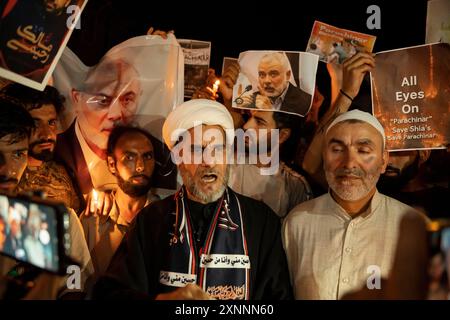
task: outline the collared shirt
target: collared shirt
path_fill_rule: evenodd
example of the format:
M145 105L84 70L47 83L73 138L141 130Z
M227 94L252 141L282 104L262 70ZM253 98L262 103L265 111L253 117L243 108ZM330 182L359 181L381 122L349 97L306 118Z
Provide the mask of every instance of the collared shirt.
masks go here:
M109 170L107 166L107 162L99 157L91 150L83 136L79 127L79 123L77 121L75 124L75 133L78 140L83 153L84 158L88 167L92 182L94 188L98 190L109 190L117 188L117 179Z
M82 216L81 221L89 250L91 254L94 267L97 274L104 273L109 265L111 259L122 240L130 225L122 215L120 215L120 210L115 199L109 215L104 219L96 215L92 215L89 217ZM155 201L160 199L149 191L147 201L144 207ZM113 197L116 194L112 193Z
M280 96L276 97L273 101L271 98L272 104L272 109L279 110L280 110L289 87L289 82L286 87Z
M394 199L381 194L376 191L366 212L352 219L343 208L336 203L329 193L300 205L293 209L288 215L284 222L282 231L283 243L288 259L291 281L296 299L339 299L347 293L358 290L364 287L374 270L381 271L381 278L387 278L391 270L393 264L399 232L399 226L402 218L406 215L416 211L412 208Z
M260 170L256 165L246 164L242 164L230 165L230 176L228 184L233 191L263 202L267 204L278 216L283 217L297 205L305 201L312 199L312 192L310 187L305 178L288 167L284 163L280 163L278 170L274 175L261 175Z

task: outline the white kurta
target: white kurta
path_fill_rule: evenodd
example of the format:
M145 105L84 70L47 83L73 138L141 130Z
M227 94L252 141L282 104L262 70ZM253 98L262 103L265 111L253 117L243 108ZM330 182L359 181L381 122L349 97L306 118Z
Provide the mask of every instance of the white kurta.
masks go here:
M339 299L347 293L358 290L367 285L367 281L373 272L369 267L374 266L379 267L382 278L387 278L391 270L393 264L399 232L400 221L407 214L416 210L394 199L381 194L377 190L372 199L369 209L364 213L353 219L334 200L329 193L307 202L303 203L292 210L284 221L282 233L283 243L287 256L291 281L296 299Z
M284 163L280 163L279 169L275 175L260 175L260 169L256 165L246 164L236 164L230 166L230 176L228 184L234 191L254 199L262 201L270 207L278 216L283 217L297 205L312 198L312 193L310 187L305 178L288 167Z

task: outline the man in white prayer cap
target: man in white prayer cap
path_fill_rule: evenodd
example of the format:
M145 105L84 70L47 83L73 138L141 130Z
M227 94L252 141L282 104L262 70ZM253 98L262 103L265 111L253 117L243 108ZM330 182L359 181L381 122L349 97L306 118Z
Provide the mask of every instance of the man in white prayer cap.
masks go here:
M94 290L93 297L109 298L186 299L228 299L239 300L262 299L292 299L292 291L289 280L286 256L282 246L280 221L272 210L262 202L237 194L227 186L229 171L228 161L234 136L234 127L232 118L226 107L217 102L203 99L196 99L181 104L170 113L163 126L163 138L169 148L183 180L183 185L176 194L151 204L141 211L115 255L105 276L100 279Z
M388 164L388 153L385 147L385 130L374 116L356 109L340 115L331 123L326 132L323 149L324 168L329 189L327 194L299 205L292 210L284 222L282 231L283 243L287 255L291 281L296 299L339 299L346 295L367 285L367 289L380 289L380 280L389 276L392 270L399 234L399 226L402 218L419 215L414 209L394 199L379 193L376 188L376 183Z

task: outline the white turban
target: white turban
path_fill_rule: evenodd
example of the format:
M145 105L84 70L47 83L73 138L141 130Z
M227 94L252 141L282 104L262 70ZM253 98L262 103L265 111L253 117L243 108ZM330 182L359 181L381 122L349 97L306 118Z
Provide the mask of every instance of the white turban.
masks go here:
M194 99L183 103L174 109L168 116L163 125L163 138L169 149L173 148L175 143L182 134L193 127L201 124L206 125L219 125L225 130L227 137L227 143L232 143L234 138L234 125L232 117L226 107L219 103L211 100L203 99Z
M335 120L331 123L327 129L326 135L330 129L337 124L344 121L349 120L359 120L369 124L377 130L381 135L383 139L383 147L385 147L386 139L384 129L380 122L372 115L370 113L364 112L360 110L354 109L354 110L346 112L342 114L335 118Z

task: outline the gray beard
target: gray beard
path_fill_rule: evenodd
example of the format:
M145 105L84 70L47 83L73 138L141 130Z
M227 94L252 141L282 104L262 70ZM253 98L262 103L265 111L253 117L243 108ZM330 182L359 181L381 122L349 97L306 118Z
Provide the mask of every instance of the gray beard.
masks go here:
M338 195L342 200L349 201L357 201L363 198L368 195L371 190L376 186L379 176L380 175L374 174L369 174L363 179L363 183L360 187L352 186L343 186L338 184L335 179L335 175L329 171L325 170L326 179L330 187L336 195Z
M229 178L230 171L230 167L228 164L226 170L222 183L218 189L218 190L210 194L207 194L198 189L193 181L192 176L188 173L180 173L182 176L183 182L188 192L203 202L208 203L214 202L218 200L222 196L225 191L227 187Z

